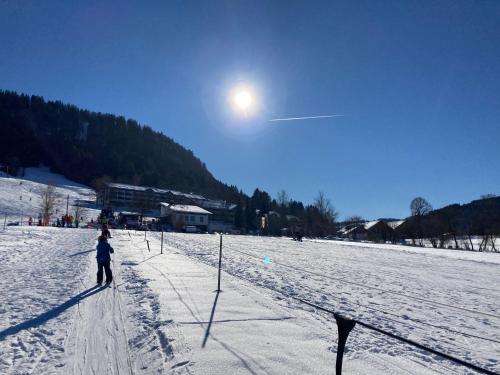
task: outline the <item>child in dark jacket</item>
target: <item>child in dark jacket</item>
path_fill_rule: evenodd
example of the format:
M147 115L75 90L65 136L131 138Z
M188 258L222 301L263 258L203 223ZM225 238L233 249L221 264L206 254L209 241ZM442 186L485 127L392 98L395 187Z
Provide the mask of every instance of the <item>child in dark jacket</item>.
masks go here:
M115 252L114 251L107 241L107 236L102 235L98 237L97 254L96 256L98 269L97 274L97 284L101 284L103 280L103 268L106 275L106 284L111 283L113 278L112 273L110 266L111 257L110 254Z

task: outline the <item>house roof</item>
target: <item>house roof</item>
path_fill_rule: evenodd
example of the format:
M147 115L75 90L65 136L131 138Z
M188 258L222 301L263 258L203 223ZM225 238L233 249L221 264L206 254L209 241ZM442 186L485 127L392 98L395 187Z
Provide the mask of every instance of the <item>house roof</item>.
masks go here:
M387 225L393 229L395 229L397 228L405 222L407 220L397 220L399 221L395 221L387 222Z
M206 198L200 195L191 193L185 193L169 189L163 189L152 187L141 186L133 185L118 183L110 183L106 183L108 187L127 190L140 191L145 191L150 190L156 193L161 193L163 194L170 193L177 196L181 196L186 197L191 199L202 200L206 200Z
M128 190L141 191L152 190L153 192L160 193L165 193L168 191L167 190L151 187L140 186L132 185L117 183L107 183L107 186L113 188Z
M381 221L379 220L373 220L375 221L370 221L363 224L362 224L366 230L368 230L379 223Z
M219 200L213 200L207 199L202 202L200 202L201 206L205 207L203 208L222 209L231 210L235 209L237 205L225 201Z
M364 225L359 225L347 230L342 234L347 235L351 233L362 231L366 231L366 227L365 229Z
M181 213L185 213L202 214L211 215L212 213L200 207L192 205L178 205L180 204L173 205L166 203L163 202L159 205L166 207L175 212Z
M137 212L122 211L118 213L120 214L118 215L134 216L141 216L141 214Z

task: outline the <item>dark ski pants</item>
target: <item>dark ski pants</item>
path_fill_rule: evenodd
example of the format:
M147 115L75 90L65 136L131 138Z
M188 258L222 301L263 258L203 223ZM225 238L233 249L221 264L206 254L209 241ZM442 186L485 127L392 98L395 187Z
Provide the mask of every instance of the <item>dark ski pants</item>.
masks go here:
M103 269L104 269L106 276L106 283L111 283L113 279L112 272L110 266L110 261L105 261L107 262L98 262L97 281L97 283L102 283L103 279Z

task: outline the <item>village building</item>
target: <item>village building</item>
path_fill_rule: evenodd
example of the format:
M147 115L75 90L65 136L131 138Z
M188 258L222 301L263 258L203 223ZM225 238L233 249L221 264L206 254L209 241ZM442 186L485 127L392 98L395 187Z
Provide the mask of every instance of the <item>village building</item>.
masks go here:
M393 229L385 222L381 220L375 220L358 225L353 227L349 229L344 228L341 233L343 238L348 238L355 241L362 241L385 242L393 240Z
M160 223L163 224L170 225L172 229L189 232L195 231L192 229L194 228L198 229L196 231L208 232L209 228L209 217L212 213L198 206L190 205L172 204L161 202L160 205Z
M106 207L114 208L115 212L118 208L135 208L141 211L154 211L160 202L165 202L175 204L191 204L195 201L206 200L202 195L184 193L173 190L116 183L106 183L102 189L97 193L97 204Z
M408 230L408 220L396 220L398 221L393 221L387 222L387 224L393 231L393 237L392 242L399 242L403 241L404 242L405 235L407 234Z
M110 208L114 211L129 210L138 212L142 215L154 217L160 217L161 213L159 208L161 203L176 205L196 206L210 212L210 219L207 224L205 231L232 232L234 228L236 205L225 201L208 199L198 194L180 192L174 190L115 183L106 183L97 195L97 204L102 207Z
M234 229L236 205L225 201L215 200L210 200L206 199L200 202L200 206L205 209L210 211L212 214L210 218L208 229L209 232L232 232Z

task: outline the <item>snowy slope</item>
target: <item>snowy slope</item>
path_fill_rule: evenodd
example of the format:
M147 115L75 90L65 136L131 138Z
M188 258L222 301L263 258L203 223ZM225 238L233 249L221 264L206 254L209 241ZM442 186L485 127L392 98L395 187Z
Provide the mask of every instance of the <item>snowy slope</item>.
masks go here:
M66 204L67 198L69 195L70 214L72 211L72 206L77 199L88 200L95 200L95 192L90 188L80 184L67 180L64 176L52 173L46 168L27 168L24 177L14 177L3 174L0 178L0 221L1 226L6 216L8 221L19 221L23 220L23 225L27 225L28 217L37 218L40 210L40 195L47 188L47 184L51 184L56 187L57 199L55 208L59 217L66 213ZM90 209L87 216L96 216L97 211Z

